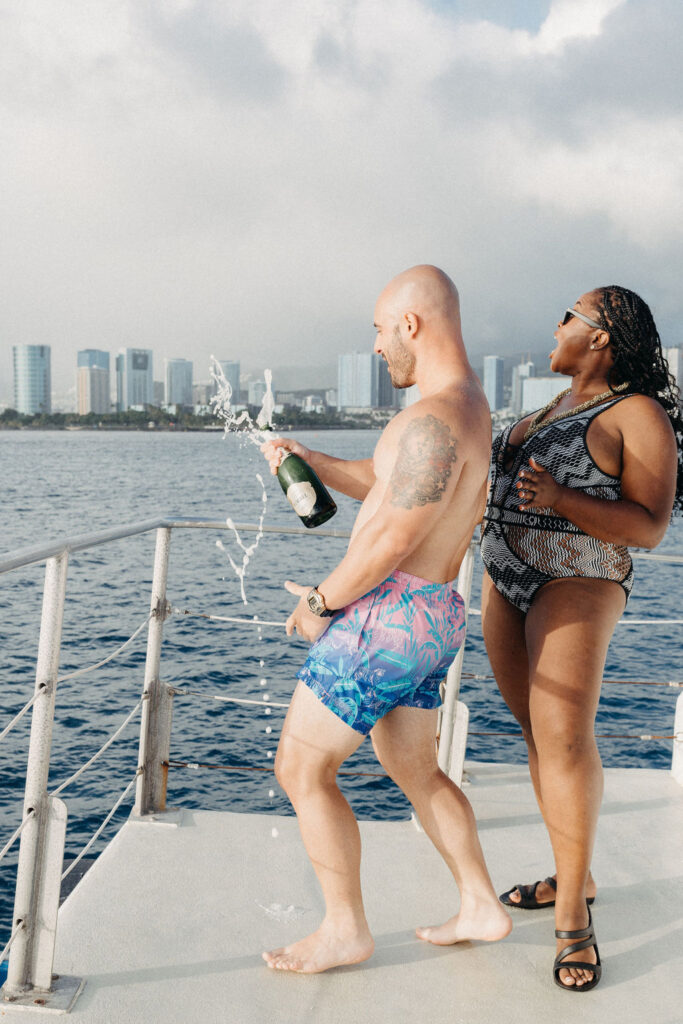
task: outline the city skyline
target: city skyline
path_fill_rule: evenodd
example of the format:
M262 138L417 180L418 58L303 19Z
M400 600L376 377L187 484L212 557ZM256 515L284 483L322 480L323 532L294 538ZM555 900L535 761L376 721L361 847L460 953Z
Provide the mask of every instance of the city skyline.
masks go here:
M0 136L3 152L1 257L12 270L4 279L0 393L10 399L11 346L20 343L53 345L52 387L59 394L73 387L72 363L77 349L136 347L153 351L155 360L186 357L208 368L210 355L224 353L258 367L333 365L340 352L371 349L374 300L390 278L407 266L427 261L444 267L460 287L465 339L474 364L486 354L548 349L558 317L584 290L614 282L632 287L650 303L665 346L681 342L680 241L674 211L680 204L682 70L678 56L683 6L673 0L480 0L405 0L398 9L388 0L329 0L313 19L306 3L190 0L182 4L125 1L112 5L28 0L4 7Z
M88 349L77 352L76 404L53 408L50 380L51 346L13 346L14 396L9 406L24 414L76 411L80 414L118 412L150 406L180 409L209 410L211 397L216 393L216 381L195 380L193 361L184 358L164 360L165 381L155 380L153 354L149 350L123 349L115 356L115 378L109 377L110 354L104 350ZM276 379L272 381L273 394L277 405L297 405L306 411L377 409L397 409L410 404L419 396L417 387L394 390L385 361L375 353L348 352L339 355L335 388L320 382L312 386L295 388L278 387ZM571 383L571 378L539 369L528 352L518 356L516 364L495 353L484 356L480 379L492 413L512 413L516 415L539 408ZM266 390L265 379L259 374L242 374L239 361L223 360L217 362L223 375L230 385L233 406L261 406ZM683 395L683 346L664 347L663 352L671 373Z

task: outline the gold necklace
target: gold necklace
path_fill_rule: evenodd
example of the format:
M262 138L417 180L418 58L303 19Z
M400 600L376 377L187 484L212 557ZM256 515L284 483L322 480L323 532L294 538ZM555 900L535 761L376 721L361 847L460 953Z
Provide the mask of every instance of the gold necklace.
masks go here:
M535 414L524 435L522 443L526 441L543 427L553 422L579 413L594 406L611 397L616 393L623 391L629 387L629 383L625 382L611 390L602 393L570 409L557 413L546 420L543 418L559 403L562 398L571 393L571 388L567 388L561 392L537 413Z

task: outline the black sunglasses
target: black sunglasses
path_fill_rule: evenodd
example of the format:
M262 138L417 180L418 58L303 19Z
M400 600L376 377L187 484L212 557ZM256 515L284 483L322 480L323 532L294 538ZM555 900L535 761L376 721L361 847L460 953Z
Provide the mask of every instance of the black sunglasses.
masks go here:
M561 321L562 326L566 325L572 317L578 318L590 326L602 330L604 329L602 325L591 319L582 313L572 308L568 308L565 313L564 317Z

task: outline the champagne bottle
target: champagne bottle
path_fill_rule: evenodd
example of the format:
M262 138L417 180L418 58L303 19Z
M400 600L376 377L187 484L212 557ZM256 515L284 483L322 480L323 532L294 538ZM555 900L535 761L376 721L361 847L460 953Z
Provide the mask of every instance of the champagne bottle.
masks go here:
M329 519L337 512L337 506L327 490L313 469L299 456L292 452L285 452L277 471L278 478L285 495L306 528L317 527Z

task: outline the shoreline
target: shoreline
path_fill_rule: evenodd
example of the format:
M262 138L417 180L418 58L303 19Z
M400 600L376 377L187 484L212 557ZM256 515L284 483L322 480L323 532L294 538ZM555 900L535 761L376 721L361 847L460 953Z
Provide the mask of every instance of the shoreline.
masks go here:
M167 433L184 433L188 432L209 434L224 433L224 427L219 425L213 426L178 426L156 425L152 427L137 425L110 425L94 426L37 424L33 425L12 426L0 424L0 432L16 433L25 432L78 432L101 433L121 432L123 433L138 432L146 434ZM336 430L381 430L385 424L362 422L345 422L337 424L274 424L274 430L280 432L304 431L309 430L319 431ZM247 431L235 430L230 433L246 433Z

